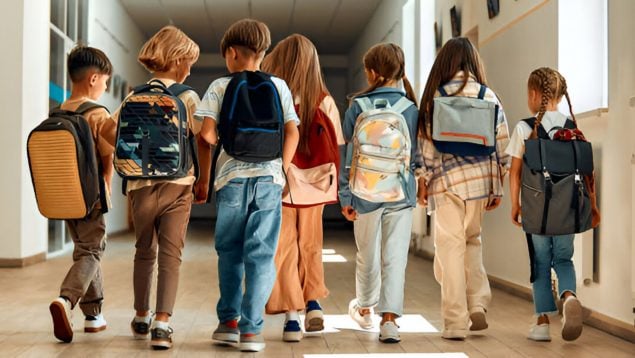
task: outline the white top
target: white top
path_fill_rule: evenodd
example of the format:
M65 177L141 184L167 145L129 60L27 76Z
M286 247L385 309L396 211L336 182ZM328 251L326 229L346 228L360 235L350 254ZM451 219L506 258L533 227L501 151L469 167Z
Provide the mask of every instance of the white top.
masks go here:
M522 159L525 149L525 140L527 140L531 134L533 130L528 124L521 120L516 126L512 134L509 144L506 149L505 152L513 157ZM553 134L549 132L555 127L563 127L568 117L565 115L557 111L547 111L544 115L541 121L541 125L550 136Z

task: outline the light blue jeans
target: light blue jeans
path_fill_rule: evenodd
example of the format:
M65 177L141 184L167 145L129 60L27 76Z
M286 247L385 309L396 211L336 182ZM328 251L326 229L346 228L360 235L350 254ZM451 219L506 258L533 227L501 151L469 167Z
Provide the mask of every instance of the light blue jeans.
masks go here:
M281 222L281 186L273 182L270 176L243 178L233 179L218 191L216 200L217 216L215 231L215 247L218 254L218 271L220 291L220 297L217 307L217 314L220 322L240 318L239 327L241 333L260 333L263 325L263 310L272 290L276 275L274 262ZM245 289L243 294L243 277L245 281Z
M552 292L551 283L551 268L553 267L557 275L558 281L558 293L560 298L564 292L569 291L575 294L576 290L576 279L574 266L572 260L574 245L573 246L574 235L544 236L533 234L532 241L534 249L535 280L532 285L535 310L537 315L553 313L557 312L557 309Z
M403 312L405 272L411 235L413 207L387 208L382 208L360 215L354 223L354 234L357 247L356 266L356 296L361 307L370 307L377 306L375 311L379 313L391 313L401 316Z

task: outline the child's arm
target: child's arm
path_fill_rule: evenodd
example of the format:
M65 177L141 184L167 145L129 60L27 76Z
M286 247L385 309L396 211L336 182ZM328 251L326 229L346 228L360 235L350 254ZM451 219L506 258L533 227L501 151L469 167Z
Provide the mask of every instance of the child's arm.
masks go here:
M203 124L199 136L211 145L217 145L218 138L217 131L217 125L215 120L211 117L204 117Z
M283 162L283 169L286 174L293 158L295 154L299 140L299 132L297 124L293 121L290 121L285 124L284 129L284 138L282 158Z
M199 177L194 189L195 193L195 204L202 204L206 202L208 197L209 189L210 174L211 170L212 152L210 145L200 134L196 136L197 141L198 153Z
M348 150L352 137L357 116L361 111L357 103L353 102L352 104L345 113L344 121L342 124L342 130L344 138L347 144L342 146L341 159L341 167L338 180L339 187L338 190L338 195L341 207L341 214L349 221L353 221L357 219L357 213L352 205L352 195L349 184L350 164L351 159L347 155L351 154Z
M106 187L108 192L112 192L111 187L112 189L113 166L114 155L112 154L100 157L102 168L102 175L104 179Z
M512 212L511 214L513 223L518 226L521 226L521 216L520 195L520 191L522 168L522 158L513 157L510 172L510 188L511 194Z

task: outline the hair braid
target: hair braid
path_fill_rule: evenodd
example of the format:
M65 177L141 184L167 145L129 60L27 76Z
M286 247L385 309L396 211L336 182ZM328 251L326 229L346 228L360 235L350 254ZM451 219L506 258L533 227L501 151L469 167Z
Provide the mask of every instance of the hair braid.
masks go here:
M570 97L568 92L568 88L566 80L559 72L558 75L562 84L562 86L561 90L559 94L560 96L564 95L567 101L567 102L571 117L573 121L576 125L577 127L577 124L572 108Z
M537 135L538 129L541 124L541 121L546 111L547 106L550 100L553 98L554 92L552 88L552 81L553 79L548 68L541 68L534 72L538 76L540 81L541 97L541 104L538 115L537 115L533 130L533 135Z

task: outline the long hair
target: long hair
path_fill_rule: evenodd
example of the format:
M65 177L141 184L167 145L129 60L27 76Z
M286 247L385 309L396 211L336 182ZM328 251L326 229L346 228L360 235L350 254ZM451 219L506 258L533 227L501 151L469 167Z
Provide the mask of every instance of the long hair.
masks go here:
M277 44L270 54L265 57L262 64L262 69L286 81L294 97L300 98L298 114L300 118L300 138L298 148L301 153L311 154L308 142L310 126L317 110L323 97L329 94L322 75L318 54L314 44L303 35L293 34L284 39Z
M457 37L449 40L440 50L431 69L421 100L421 105L419 113L419 133L424 137L429 139L432 132L432 124L433 102L435 93L439 87L450 81L458 72L463 71L464 75L463 82L456 92L449 95L454 95L463 91L469 79L470 75L474 76L477 82L483 85L487 86L487 82L484 68L480 57L476 49L468 39L464 37Z
M550 101L560 101L563 96L565 95L572 119L575 123L575 120L565 78L556 70L548 67L542 67L531 72L528 81L528 88L536 91L541 94L541 105L535 123L532 134L532 138L537 132L537 130L546 111L546 108Z
M351 102L354 97L371 92L383 86L392 81L402 80L406 93L406 97L417 105L417 100L411 85L405 74L405 62L403 50L397 45L393 43L381 43L373 46L367 51L363 58L363 63L366 70L373 70L377 75L374 82L367 88L348 97Z
M145 68L151 72L163 72L168 71L180 60L188 60L195 61L198 59L200 52L199 46L182 31L174 26L169 25L162 28L145 43L141 49L138 56L138 60Z

